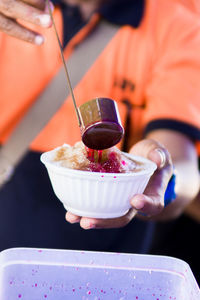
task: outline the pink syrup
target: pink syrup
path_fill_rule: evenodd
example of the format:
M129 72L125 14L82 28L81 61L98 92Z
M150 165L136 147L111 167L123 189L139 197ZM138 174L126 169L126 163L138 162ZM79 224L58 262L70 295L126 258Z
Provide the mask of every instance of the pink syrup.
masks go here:
M94 160L94 150L87 148L88 158L90 162L89 167L89 171L93 172L110 173L120 173L120 163L115 152L111 152L108 154L108 158L106 162L102 162L102 150L98 150L97 152L98 154L98 158L96 163Z

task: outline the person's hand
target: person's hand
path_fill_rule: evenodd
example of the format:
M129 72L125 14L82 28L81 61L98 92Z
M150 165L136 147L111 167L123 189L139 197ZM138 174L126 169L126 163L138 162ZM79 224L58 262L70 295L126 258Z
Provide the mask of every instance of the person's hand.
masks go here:
M75 223L80 222L80 226L84 229L99 228L117 228L122 227L128 224L135 216L138 212L138 215L145 215L148 219L151 217L155 217L163 211L164 207L164 196L167 185L170 179L173 172L173 168L171 158L169 153L162 145L157 142L153 140L142 140L133 146L130 151L131 154L142 156L149 159L153 161L157 164L157 169L151 178L144 192L144 194L136 195L131 199L131 203L132 207L126 215L118 218L106 219L100 219L81 217L73 214L69 212L66 213L66 220L71 223Z
M131 199L131 204L139 213L139 215L143 215L148 217L152 217L155 219L163 211L164 207L164 197L167 186L170 179L173 173L173 166L171 157L169 153L166 148L159 143L151 139L147 139L140 142L133 146L130 152L135 155L143 156L151 160L156 163L157 169L154 173L149 182L144 192L144 194L140 195L136 195Z
M24 1L16 0L0 0L0 31L17 38L37 45L41 45L44 40L43 36L38 33L31 30L21 24L21 21L23 21L44 27L48 27L52 24L47 5L45 4L45 0L22 0ZM54 4L50 3L51 8L53 11L53 5Z

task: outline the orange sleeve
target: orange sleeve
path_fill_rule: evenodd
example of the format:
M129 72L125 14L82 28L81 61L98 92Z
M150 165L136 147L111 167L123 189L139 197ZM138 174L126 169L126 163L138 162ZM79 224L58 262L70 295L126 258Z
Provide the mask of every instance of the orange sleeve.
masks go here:
M195 13L200 13L200 1L198 0L172 0L180 4L182 4L186 7L188 8Z
M155 54L152 65L152 72L147 83L145 95L147 103L147 107L144 118L144 125L146 133L153 129L165 128L177 130L183 132L196 140L200 140L200 19L198 18L187 9L180 5L176 6L167 6L168 11L160 13L156 26L153 39L155 44Z

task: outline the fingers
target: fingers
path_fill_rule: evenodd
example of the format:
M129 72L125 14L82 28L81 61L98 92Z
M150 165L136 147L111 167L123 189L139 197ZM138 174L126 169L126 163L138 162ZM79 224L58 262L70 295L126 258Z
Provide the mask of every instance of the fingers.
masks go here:
M83 217L76 216L72 214L69 212L66 213L66 220L71 223L75 223L80 222L80 226L84 229L99 229L118 228L123 227L127 225L134 217L136 214L137 213L135 209L130 209L126 215L118 218L106 219L99 219Z
M44 39L42 36L37 33L27 29L21 25L16 22L16 21L4 16L0 13L0 30L9 35L14 37L18 38L27 42L33 43L37 45L41 45L44 41Z
M146 139L139 142L132 147L130 151L131 154L142 156L147 158L153 161L157 164L158 168L162 168L167 164L171 164L171 158L169 153L165 147L164 149L164 146L156 141L150 139Z
M30 23L44 27L50 27L52 24L51 18L49 14L49 10L44 0L26 0L22 1L16 0L0 0L0 31L1 31L9 35L17 38L37 45L41 45L43 43L44 39L39 33L32 31L24 26L21 25L17 20L22 21L20 20ZM53 5L50 1L50 7L53 12Z
M73 214L71 212L67 212L65 216L66 221L69 221L67 222L74 224L72 223L76 223L80 221L81 217Z
M133 197L131 201L132 206L138 211L140 215L151 217L157 215L161 213L164 207L164 202L161 196L162 195L156 195L150 196L152 197L142 194L141 194Z
M157 169L151 178L144 192L144 194L140 195L136 195L132 198L131 203L132 207L138 211L139 213L149 217L155 216L160 214L164 208L164 195L169 181L173 173L173 167L171 157L168 151L160 144L152 140L145 140L137 144L137 146L132 148L132 153L142 153L146 158L150 159L156 163L158 167Z
M23 2L15 0L0 0L0 12L4 15L10 18L14 19L18 19L32 23L36 25L40 25L44 27L49 27L51 24L51 19L49 14L45 13L42 11Z
M43 0L22 0L22 2L26 3L32 6L41 10L45 10L46 4L45 6L45 1Z

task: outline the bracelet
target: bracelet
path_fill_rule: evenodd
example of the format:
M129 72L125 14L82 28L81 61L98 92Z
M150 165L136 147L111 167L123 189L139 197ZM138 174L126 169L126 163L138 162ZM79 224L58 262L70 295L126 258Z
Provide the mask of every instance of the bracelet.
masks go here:
M176 176L174 172L170 179L168 183L168 185L165 192L164 199L164 207L165 207L175 200L177 195L176 194L175 190L176 180Z

